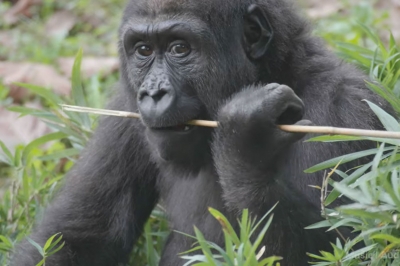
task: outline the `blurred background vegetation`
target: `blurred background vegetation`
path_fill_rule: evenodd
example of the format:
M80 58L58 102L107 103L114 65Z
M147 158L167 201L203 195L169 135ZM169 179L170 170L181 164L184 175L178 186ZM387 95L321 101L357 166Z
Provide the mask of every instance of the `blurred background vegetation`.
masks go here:
M64 113L59 109L58 103L67 103L102 108L118 78L117 31L125 0L78 0L64 1L42 0L13 0L0 2L0 265L7 265L7 260L16 242L28 234L35 220L40 218L45 205L62 183L64 175L73 165L97 123L97 117L82 114ZM378 139L368 139L377 142L377 149L334 159L306 171L311 172L330 168L344 179L341 183L335 183L329 179L330 175L321 172L320 190L325 196L321 218L322 222L309 228L323 227L332 230L340 226L350 226L358 230L360 236L355 240L347 243L341 239L334 243L334 253L309 254L321 265L400 265L400 235L397 215L400 211L399 153L396 147L400 145L395 139L383 143ZM355 63L371 77L370 88L384 97L400 112L400 55L397 43L400 38L400 0L375 1L371 0L339 0L335 1L299 0L304 12L315 23L315 33L325 39L330 48L345 60ZM250 224L244 214L242 221L245 239L240 239L232 233L228 238L237 247L231 250L227 246L219 251L221 264L206 254L215 247L201 238L201 232L195 233L205 257L184 256L190 262L207 262L201 265L243 265L257 261L256 244L249 243ZM144 234L132 253L132 261L137 265L157 265L164 240L169 231L161 205L153 213L145 228ZM375 159L368 165L361 166L352 173L343 173L335 169L337 164L369 155L375 155ZM396 120L375 107L371 106L384 123L387 130L400 131L400 126ZM327 206L339 196L345 196L354 200L359 205L345 206L336 210L329 210ZM314 141L339 141L358 140L344 137L323 137ZM361 241L367 246L362 250L355 250L354 244ZM274 265L275 257L258 265ZM329 183L334 186L334 190L328 192L325 186ZM237 252L242 244L247 252ZM45 258L50 252L43 252Z

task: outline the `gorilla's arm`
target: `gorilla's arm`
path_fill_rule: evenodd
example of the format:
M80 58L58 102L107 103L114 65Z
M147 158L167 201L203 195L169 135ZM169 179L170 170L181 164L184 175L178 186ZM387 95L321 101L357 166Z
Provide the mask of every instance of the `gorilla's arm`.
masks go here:
M282 204L299 204L299 210L310 207L302 199L302 194L288 182L291 177L286 177L282 167L286 164L288 169L292 158L286 157L292 148L292 144L301 139L304 135L283 132L276 128L276 124L289 124L310 125L309 121L303 120L299 122L303 115L304 106L302 102L288 86L271 84L264 87L255 86L248 88L237 94L221 108L218 117L221 126L216 130L213 152L215 163L224 193L224 199L227 206L232 210L239 212L245 208L250 208L253 214L262 215L278 201Z
M42 245L53 234L61 232L66 243L64 248L56 254L46 260L46 264L62 266L71 265L119 265L126 262L134 243L140 235L144 224L148 218L158 199L158 193L155 188L155 179L159 173L156 166L151 163L142 139L138 132L144 131L135 126L141 122L128 119L107 117L101 122L97 131L75 167L68 175L65 186L47 210L43 222L35 229L31 238ZM25 240L17 250L11 265L35 265L42 259L37 250Z
M270 247L278 246L275 239L280 239L280 245L288 248L302 242L305 250L297 248L298 254L290 253L293 257L303 258L306 251L330 250L329 245L321 246L329 242L328 234L320 230L303 230L303 228L322 219L319 214L320 206L320 192L308 185L322 185L323 172L310 175L304 174L304 170L320 162L345 154L374 147L372 142L326 143L306 143L298 142L304 135L283 132L276 128L275 124L295 124L306 125L310 122L301 120L304 114L301 102L288 87L271 84L265 87L257 87L249 88L235 95L219 112L220 126L217 130L213 150L215 163L222 186L225 203L232 210L239 212L245 208L249 208L253 216L262 217L275 203L280 202L274 211L275 217L270 234L265 241L271 241ZM321 93L321 99L316 99L315 89L302 95L306 110L305 117L316 124L369 129L380 129L381 125L366 103L362 102L363 99L368 99L387 108L386 103L366 89L361 78L359 83L348 80L340 85L320 83L317 88L323 86L327 94ZM282 238L279 232L287 230L290 237ZM320 239L318 246L311 239ZM357 165L346 165L345 170ZM362 115L363 119L357 119L357 115Z

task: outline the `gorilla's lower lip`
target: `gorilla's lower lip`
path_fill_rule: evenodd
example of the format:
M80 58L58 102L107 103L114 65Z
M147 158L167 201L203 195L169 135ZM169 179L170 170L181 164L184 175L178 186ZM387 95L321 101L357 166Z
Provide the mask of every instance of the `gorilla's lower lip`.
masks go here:
M150 129L154 131L161 131L176 132L185 133L191 131L197 127L195 126L186 124L186 122L193 120L200 119L199 117L203 116L201 115L195 115L190 118L183 119L179 121L175 121L175 123L159 123L161 124L156 123L152 125L147 125L149 129Z
M192 130L195 126L182 124L181 125L177 125L168 127L164 127L152 128L152 130L161 131L166 131L183 132L188 132Z

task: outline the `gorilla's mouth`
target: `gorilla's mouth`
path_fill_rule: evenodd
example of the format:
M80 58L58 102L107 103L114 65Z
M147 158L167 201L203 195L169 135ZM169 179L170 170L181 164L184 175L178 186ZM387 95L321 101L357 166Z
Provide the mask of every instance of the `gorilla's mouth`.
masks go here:
M197 126L187 124L187 122L198 119L206 115L200 114L196 114L198 115L192 115L185 118L177 119L174 121L161 121L154 123L151 125L147 124L148 128L154 131L163 132L173 132L186 133L190 132L195 129L199 127Z
M168 127L154 128L152 129L157 130L171 131L180 132L188 132L192 130L195 126L182 124L181 125L177 125Z

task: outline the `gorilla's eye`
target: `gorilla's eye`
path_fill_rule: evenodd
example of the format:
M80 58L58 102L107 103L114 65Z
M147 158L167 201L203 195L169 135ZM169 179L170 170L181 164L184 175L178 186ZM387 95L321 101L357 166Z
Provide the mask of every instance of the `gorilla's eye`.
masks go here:
M177 43L179 44L174 44L171 48L170 52L172 55L181 56L185 56L189 54L191 50L189 45L184 43Z
M139 46L136 50L137 53L142 56L147 57L152 55L153 54L153 50L152 47L151 47L147 45L143 45Z

